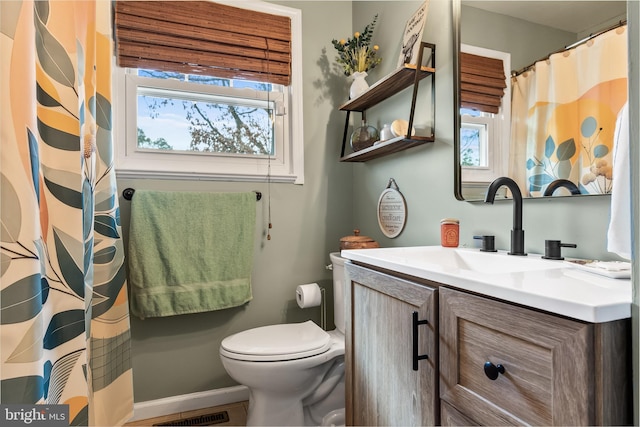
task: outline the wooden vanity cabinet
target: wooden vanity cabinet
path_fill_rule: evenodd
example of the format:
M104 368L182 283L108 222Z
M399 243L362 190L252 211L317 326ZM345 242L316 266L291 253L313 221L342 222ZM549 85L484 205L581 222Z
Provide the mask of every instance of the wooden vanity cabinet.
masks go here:
M384 426L477 425L626 425L632 423L631 382L631 319L599 323L584 322L467 292L429 281L352 263L345 263L347 288L345 294L346 312L346 425Z
M438 379L437 375L438 341L437 289L352 264L346 263L347 279L345 298L347 308L346 325L346 425L423 426L439 424Z
M456 290L439 287L440 340L440 392L443 425L623 425L631 422L631 410L630 399L631 387L629 319L605 323L594 324L578 321Z

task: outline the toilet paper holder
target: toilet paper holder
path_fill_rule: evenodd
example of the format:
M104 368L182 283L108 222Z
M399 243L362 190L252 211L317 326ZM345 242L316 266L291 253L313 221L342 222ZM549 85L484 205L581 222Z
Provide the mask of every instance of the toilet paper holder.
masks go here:
M320 325L322 329L326 331L327 330L326 317L326 299L325 295L326 295L325 289L324 287L320 287L321 295L321 302L320 306L321 314Z

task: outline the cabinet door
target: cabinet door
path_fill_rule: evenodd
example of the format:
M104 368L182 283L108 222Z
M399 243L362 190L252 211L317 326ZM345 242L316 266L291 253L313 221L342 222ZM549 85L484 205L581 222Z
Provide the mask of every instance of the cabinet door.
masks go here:
M466 416L483 425L594 425L593 325L580 322L445 288L440 288L440 342L441 398ZM484 366L488 361L495 366L502 365L504 372L493 371L495 378L491 379L491 368L486 374Z
M445 402L446 401L441 401L441 410L440 414L442 426L477 426L478 424L458 411L450 405Z
M414 426L433 425L438 423L437 384L436 372L437 362L437 317L435 289L349 264L347 270L351 285L348 300L351 312L347 319L347 423L355 425ZM417 347L414 351L414 311L419 321L428 321L417 325ZM417 361L417 370L414 370L415 353L428 356Z

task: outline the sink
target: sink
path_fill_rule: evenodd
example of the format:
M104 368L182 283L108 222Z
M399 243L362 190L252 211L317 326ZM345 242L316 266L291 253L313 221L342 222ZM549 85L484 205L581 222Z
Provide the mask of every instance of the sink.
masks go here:
M515 256L502 253L483 252L470 250L457 249L452 252L457 268L484 273L512 273L550 269L563 267L563 265L557 261L545 260L538 257L530 256Z
M492 253L470 248L446 248L439 246L417 246L407 247L342 250L342 256L357 265L347 269L347 274L354 272L356 281L367 267L376 270L381 274L411 281L418 279L418 283L436 287L442 285L589 322L598 323L629 317L631 312L631 300L632 286L630 280L613 279L578 270L564 262L544 259L538 254L523 256L508 255L504 250Z
M508 255L505 251L495 252L482 252L477 249L461 248L447 248L436 246L424 246L422 247L380 248L359 251L362 256L406 265L419 268L432 269L438 271L460 270L485 274L497 274L514 273L562 268L563 262L542 259L539 255L519 256Z

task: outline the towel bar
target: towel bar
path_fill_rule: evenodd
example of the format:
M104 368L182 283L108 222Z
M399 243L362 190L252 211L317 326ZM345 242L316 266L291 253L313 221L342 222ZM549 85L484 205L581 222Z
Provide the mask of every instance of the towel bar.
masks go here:
M123 197L127 200L131 200L135 192L135 189L131 188L126 188L122 193ZM256 201L260 201L262 197L262 193L258 191L254 191L256 194Z

